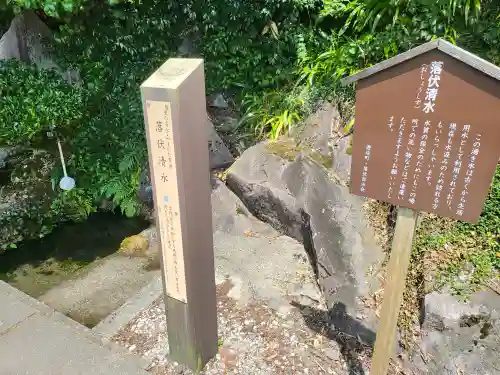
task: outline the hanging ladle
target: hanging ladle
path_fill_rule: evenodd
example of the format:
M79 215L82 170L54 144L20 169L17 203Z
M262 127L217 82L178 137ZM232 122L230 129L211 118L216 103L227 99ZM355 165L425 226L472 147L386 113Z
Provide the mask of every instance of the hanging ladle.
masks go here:
M61 144L59 139L57 136L57 141L60 157L64 175L60 181L59 183L59 187L63 190L68 191L74 188L76 183L74 178L68 176L67 173L66 166L63 153Z

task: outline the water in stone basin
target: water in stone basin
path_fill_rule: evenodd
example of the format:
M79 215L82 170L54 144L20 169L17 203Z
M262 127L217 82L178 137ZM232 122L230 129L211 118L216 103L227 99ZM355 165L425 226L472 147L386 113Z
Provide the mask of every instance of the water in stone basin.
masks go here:
M27 241L8 251L0 256L0 279L5 281L22 291L36 298L64 281L76 276L77 271L97 260L115 252L124 238L138 233L147 227L148 223L140 219L129 219L122 216L110 213L98 213L91 216L87 221L79 223L65 223L43 239Z

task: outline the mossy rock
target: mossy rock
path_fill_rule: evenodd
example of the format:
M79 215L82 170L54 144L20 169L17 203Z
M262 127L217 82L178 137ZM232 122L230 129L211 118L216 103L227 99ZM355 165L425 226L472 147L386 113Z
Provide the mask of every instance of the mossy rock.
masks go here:
M125 255L132 256L145 256L149 248L149 240L145 237L139 234L125 238L120 245L118 252Z
M271 153L291 162L301 153L305 154L318 163L328 169L331 169L333 165L333 157L324 155L310 148L310 147L298 144L293 139L289 138L284 138L277 141L271 141L267 144L267 148Z
M51 174L56 160L49 154L41 151L34 153L28 157L13 170L10 183L6 185L0 193L1 202L0 207L0 253L9 248L15 248L17 243L24 240L40 237L50 232L54 223L50 214L52 202L56 192L52 189Z

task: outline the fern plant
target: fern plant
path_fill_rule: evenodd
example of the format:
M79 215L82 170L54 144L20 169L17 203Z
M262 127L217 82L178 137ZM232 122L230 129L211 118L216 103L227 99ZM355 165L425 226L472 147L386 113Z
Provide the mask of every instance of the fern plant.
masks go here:
M412 16L420 12L424 12L431 18L427 21L436 24L440 22L453 23L457 17L463 20L466 25L475 22L479 17L479 13L482 7L481 0L438 0L436 1L426 0L352 0L345 6L344 11L348 16L345 25L341 31L341 35L351 28L357 32L365 31L368 27L373 33L379 25L382 29L391 28L398 24L408 27L412 24Z
M119 165L118 173L102 185L100 192L106 198L111 199L115 207L119 207L122 213L128 217L132 217L139 213L141 206L137 197L142 169L142 165L136 153L131 153L125 155Z

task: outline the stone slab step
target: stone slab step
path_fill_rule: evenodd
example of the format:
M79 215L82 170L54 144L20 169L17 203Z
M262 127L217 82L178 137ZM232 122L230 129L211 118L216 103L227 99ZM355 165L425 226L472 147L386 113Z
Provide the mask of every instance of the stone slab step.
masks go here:
M0 299L1 303L0 316L0 375L53 375L58 374L85 375L89 374L124 375L146 375L145 364L143 360L112 344L104 345L100 337L87 328L5 283L0 281Z

